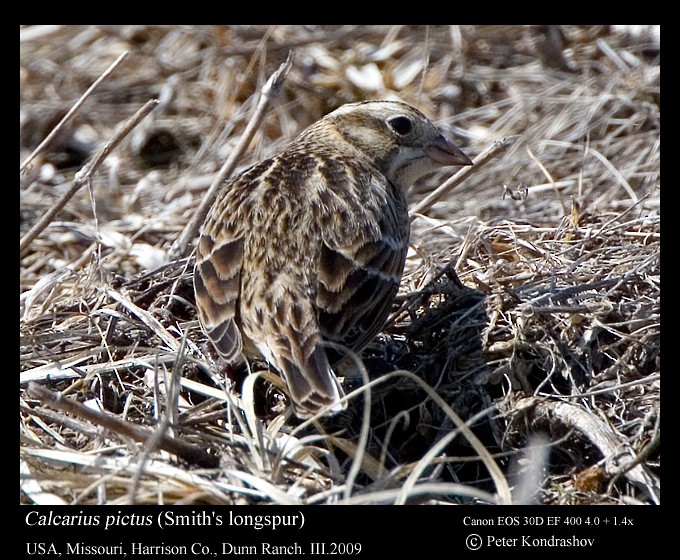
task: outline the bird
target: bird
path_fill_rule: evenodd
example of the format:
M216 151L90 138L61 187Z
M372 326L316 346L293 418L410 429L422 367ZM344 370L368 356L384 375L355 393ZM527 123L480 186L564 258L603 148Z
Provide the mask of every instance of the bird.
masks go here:
M469 157L446 137L421 111L401 101L374 100L344 104L309 126L277 155L256 163L223 184L199 232L194 270L194 290L200 324L221 358L231 365L249 358L262 358L283 377L293 414L300 419L336 414L347 407L336 369L344 348L359 353L383 327L401 282L411 233L406 192L413 184L445 167L473 165Z

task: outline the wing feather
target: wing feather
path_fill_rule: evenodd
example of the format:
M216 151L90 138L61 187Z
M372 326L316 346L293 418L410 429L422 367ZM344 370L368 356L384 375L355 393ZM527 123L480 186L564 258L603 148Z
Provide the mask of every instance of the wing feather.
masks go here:
M234 228L229 228L229 222L223 223L216 227L214 215L208 219L199 241L194 274L194 290L201 324L220 355L229 362L236 361L241 353L243 344L241 334L235 320L236 308L240 294L240 281L244 250L244 241Z
M373 185L364 189L377 195L367 201L363 201L362 222L358 224L350 220L336 221L336 228L325 228L318 273L319 284L316 301L321 332L324 338L357 351L363 349L383 326L399 287L404 266L409 235L409 226L406 200L401 190L392 185L382 176L375 174L371 177Z

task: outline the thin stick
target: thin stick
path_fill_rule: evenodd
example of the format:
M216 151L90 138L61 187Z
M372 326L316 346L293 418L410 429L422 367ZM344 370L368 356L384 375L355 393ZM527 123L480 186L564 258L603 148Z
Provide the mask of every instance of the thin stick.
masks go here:
M499 154L503 152L517 141L522 136L518 135L514 135L495 142L475 159L472 166L467 166L462 168L439 187L413 207L410 211L411 219L414 219L416 215L425 213L437 202L451 191L466 178L469 174L477 171Z
M154 430L124 421L116 415L103 411L97 411L65 397L61 393L50 390L32 381L28 386L28 393L54 409L71 414L139 442L146 444L151 441L157 442L158 448L178 456L193 464L208 468L216 468L219 464L219 457L211 455L203 448L180 439L172 437L165 433L158 433Z
M263 87L256 109L233 152L224 164L210 186L199 206L189 222L173 245L170 250L170 259L173 260L184 256L190 243L197 235L198 231L215 199L219 190L225 179L232 174L237 162L250 142L256 130L264 117L265 111L273 99L280 92L281 87L292 64L292 56L290 52L287 60L273 73Z
M65 116L61 120L51 131L47 136L23 162L20 167L20 173L23 173L34 158L51 143L64 126L73 116L78 111L85 101L92 93L113 71L122 61L128 55L128 51L124 51L101 75L86 91L71 108Z
M128 495L128 503L134 504L137 491L147 463L152 455L160 445L164 438L173 438L173 434L170 431L173 423L176 422L178 415L178 402L180 390L180 383L182 364L185 357L186 339L186 332L182 337L170 375L170 382L166 386L166 409L156 427L154 428L153 435L146 440L144 447L144 451L138 463L138 467L133 478Z
M20 241L20 254L22 256L33 240L49 225L56 215L85 183L89 180L98 167L115 148L146 115L158 105L158 99L152 99L136 112L114 135L95 156L92 160L84 165L76 174L70 188L43 216L25 235Z

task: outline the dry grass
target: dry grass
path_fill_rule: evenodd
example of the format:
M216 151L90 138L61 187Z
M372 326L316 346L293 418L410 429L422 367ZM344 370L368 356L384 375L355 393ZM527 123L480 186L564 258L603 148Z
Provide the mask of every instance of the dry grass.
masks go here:
M20 48L22 162L120 53L128 54L20 176L20 232L22 236L70 189L76 171L148 100L158 98L160 105L127 136L22 253L20 268L21 437L22 503L502 503L658 503L660 483L659 40L654 31L564 26L564 61L544 41L554 31L527 27L72 27L23 27ZM417 105L474 156L499 139L519 135L508 149L471 173L454 191L413 219L412 248L393 319L357 363L357 376L345 380L351 399L345 416L300 425L287 414L280 381L261 364L249 364L257 376L234 371L225 391L196 318L191 282L192 256L170 260L168 254L219 169L242 137L264 83L292 51L295 60L284 84L237 165L239 170L276 151L307 125L344 102L393 96ZM414 205L445 177L411 192Z

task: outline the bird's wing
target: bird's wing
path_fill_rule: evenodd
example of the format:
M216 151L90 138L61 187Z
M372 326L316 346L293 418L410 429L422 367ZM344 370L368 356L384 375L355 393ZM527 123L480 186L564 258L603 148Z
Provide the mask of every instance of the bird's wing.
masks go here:
M236 361L242 350L242 338L235 320L236 307L240 292L240 281L244 250L244 231L228 204L218 204L211 210L199 240L194 275L194 288L201 324L221 356L229 362Z
M360 191L371 195L358 202L363 206L355 212L347 204L347 200L330 210L330 223L323 226L323 241L318 271L318 288L316 302L318 309L320 327L324 338L356 351L365 347L383 326L399 287L404 266L409 234L409 228L406 199L402 191L389 183L381 174L367 174L371 184L363 186Z

